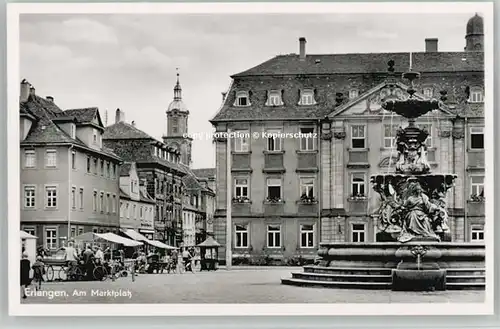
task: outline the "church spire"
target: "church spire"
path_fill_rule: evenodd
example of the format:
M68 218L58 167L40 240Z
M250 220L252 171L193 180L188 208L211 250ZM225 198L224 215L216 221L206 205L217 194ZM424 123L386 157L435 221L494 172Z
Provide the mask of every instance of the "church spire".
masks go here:
M177 74L177 80L176 84L174 88L174 100L181 100L182 98L182 89L180 85L179 78L179 70L180 69L176 68Z

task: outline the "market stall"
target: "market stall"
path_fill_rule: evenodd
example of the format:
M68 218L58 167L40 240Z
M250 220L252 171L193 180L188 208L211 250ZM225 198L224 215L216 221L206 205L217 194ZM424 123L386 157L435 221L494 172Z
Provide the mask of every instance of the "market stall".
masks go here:
M217 270L218 262L218 249L221 245L212 237L210 236L204 241L196 246L200 248L201 258L201 271L205 270L208 271L213 271Z
M28 260L30 261L30 265L34 263L36 258L36 243L37 237L28 233L24 231L20 231L21 250L25 249L24 250L28 255Z

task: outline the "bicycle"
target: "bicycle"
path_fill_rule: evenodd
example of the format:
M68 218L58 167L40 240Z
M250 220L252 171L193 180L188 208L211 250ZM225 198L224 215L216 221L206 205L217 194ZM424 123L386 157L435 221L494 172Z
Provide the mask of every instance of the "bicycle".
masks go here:
M99 281L103 281L107 279L108 277L108 272L104 265L100 262L95 260L91 261L93 262L94 267L92 275L94 279L95 280Z
M59 277L61 280L72 281L79 281L83 280L84 276L84 272L78 264L76 264L70 265L68 264L61 267L59 271Z
M45 273L43 277L44 281L49 282L53 281L54 279L54 273L55 273L54 269L52 265L45 265Z

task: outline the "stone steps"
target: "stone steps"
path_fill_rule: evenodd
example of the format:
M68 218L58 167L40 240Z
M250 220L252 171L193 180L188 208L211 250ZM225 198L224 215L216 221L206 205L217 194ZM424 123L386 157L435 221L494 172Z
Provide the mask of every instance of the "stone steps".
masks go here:
M307 280L292 278L286 279L281 279L282 284L298 286L317 287L337 288L352 289L375 289L391 289L391 282L341 282L329 281L311 280Z
M348 274L335 274L313 273L300 272L292 273L292 278L303 279L301 280L322 281L345 282L386 282L390 283L392 279L392 275L366 275L354 274L356 275Z
M471 275L485 275L485 269L479 268L454 268L452 269L448 268L447 271L447 275L455 276L459 276L466 275L464 276Z
M335 288L354 289L391 289L392 283L392 269L388 268L346 267L334 267L304 266L304 272L292 272L292 278L282 278L282 284L300 286L309 286ZM485 290L485 270L482 268L454 268L452 269L447 269L446 284L446 289L455 290Z
M454 275L452 276L448 275L447 274L446 279L447 284L460 283L485 283L485 276L483 275Z
M303 272L308 273L328 274L337 275L341 274L358 275L391 275L391 268L369 268L337 267L323 267L305 266Z

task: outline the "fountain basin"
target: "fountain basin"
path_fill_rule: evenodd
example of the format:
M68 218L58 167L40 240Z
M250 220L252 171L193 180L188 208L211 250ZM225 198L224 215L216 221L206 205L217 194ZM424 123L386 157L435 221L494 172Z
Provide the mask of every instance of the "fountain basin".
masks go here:
M433 291L435 290L442 291L446 290L446 270L412 270L392 269L392 291Z

